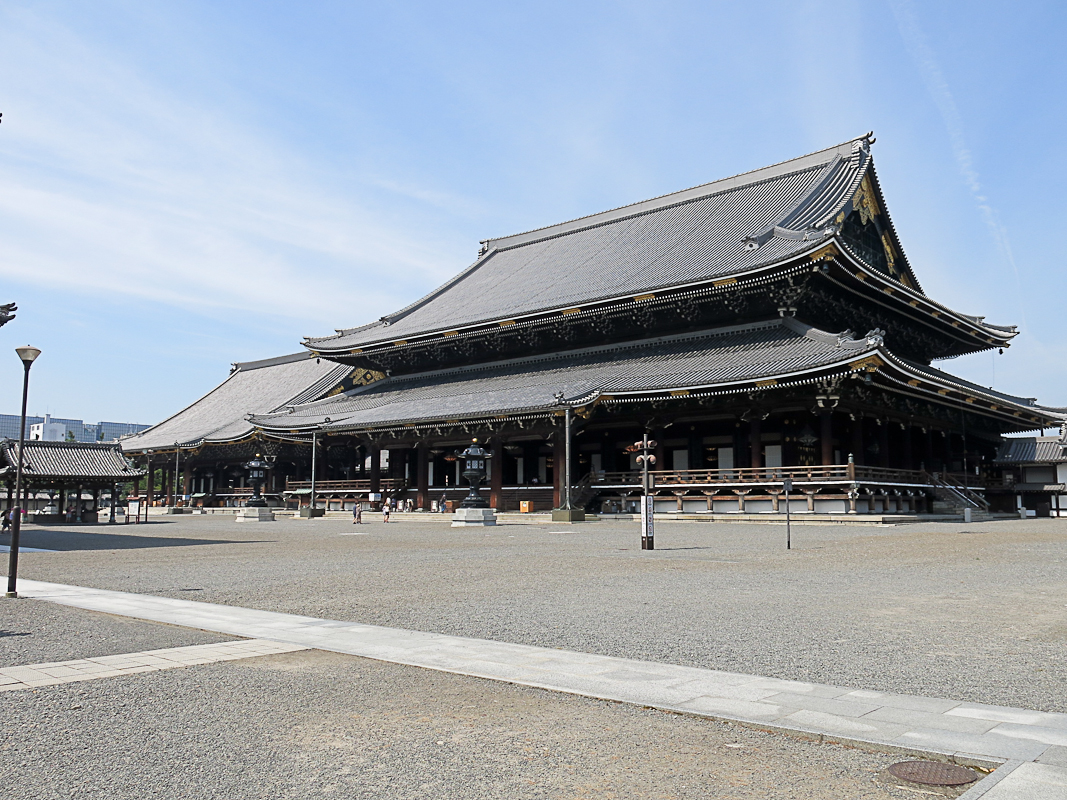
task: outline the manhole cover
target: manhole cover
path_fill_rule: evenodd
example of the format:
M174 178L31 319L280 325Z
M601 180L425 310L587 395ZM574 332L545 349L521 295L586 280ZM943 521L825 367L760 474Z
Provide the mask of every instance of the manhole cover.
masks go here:
M936 762L922 761L906 761L891 765L887 770L895 777L915 783L936 786L958 786L967 784L977 780L978 776L975 772L969 769L955 765Z

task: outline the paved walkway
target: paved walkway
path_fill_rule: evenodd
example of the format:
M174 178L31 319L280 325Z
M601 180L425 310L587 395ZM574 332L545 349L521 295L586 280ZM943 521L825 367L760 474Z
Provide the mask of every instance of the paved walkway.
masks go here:
M935 755L964 764L992 767L1004 765L961 797L990 800L1067 798L1067 714L1062 714L846 688L514 644L307 617L177 599L21 580L20 595L97 611L245 637L268 640L603 699L710 717L903 755Z
M13 667L0 668L0 692L154 671L304 650L309 649L303 646L280 642L254 639L212 644L160 649L135 653Z

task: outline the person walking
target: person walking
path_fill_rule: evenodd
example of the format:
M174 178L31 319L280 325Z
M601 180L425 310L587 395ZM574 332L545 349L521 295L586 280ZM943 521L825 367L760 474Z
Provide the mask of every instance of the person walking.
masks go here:
M0 532L9 532L12 525L12 509L8 509L3 515L2 520L2 525L0 525Z
M388 501L383 506L383 522L388 524L390 515L390 507Z
M358 501L354 504L353 513L353 524L362 524L362 504Z

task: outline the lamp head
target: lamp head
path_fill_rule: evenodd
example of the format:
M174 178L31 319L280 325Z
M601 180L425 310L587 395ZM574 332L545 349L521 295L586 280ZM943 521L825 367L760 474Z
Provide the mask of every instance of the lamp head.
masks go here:
M16 352L23 363L28 365L33 363L37 357L41 354L41 350L37 348L28 345L21 347L17 347Z

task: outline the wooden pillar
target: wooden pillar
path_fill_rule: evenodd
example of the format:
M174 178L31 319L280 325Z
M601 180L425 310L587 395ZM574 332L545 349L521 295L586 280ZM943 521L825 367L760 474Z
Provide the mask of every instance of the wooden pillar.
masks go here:
M913 439L914 430L910 424L902 424L902 469L914 470Z
M936 469L935 464L935 456L933 442L933 431L928 427L924 432L924 467L926 471L933 471Z
M881 420L878 426L879 446L878 462L880 467L886 468L890 466L890 447L889 424L887 420Z
M373 444L370 447L370 475L369 479L370 483L369 490L372 493L381 493L381 449L379 445Z
M114 524L116 521L116 507L118 500L117 484L113 483L111 487L111 499L109 511L109 523Z
M146 501L145 499L146 508L151 505L154 492L154 472L151 461L150 454L146 459Z
M420 442L417 447L416 451L417 455L416 468L417 496L416 500L417 508L421 510L429 510L430 504L428 474L429 476L428 461L428 444L425 442Z
M852 445L852 452L854 463L858 465L865 465L864 450L863 423L863 417L857 416L852 422L852 429L851 433Z
M83 487L80 483L77 487L77 495L75 511L75 521L79 523L83 522L82 509L82 497Z
M498 511L503 511L503 494L504 450L503 441L498 437L493 440L490 447L491 457L489 461L490 492L489 505Z
M833 449L832 410L823 408L820 412L820 433L821 455L821 462L823 466L828 466L833 464Z
M750 419L749 443L750 447L750 464L752 468L758 469L763 466L762 451L761 426L761 420L757 418Z

